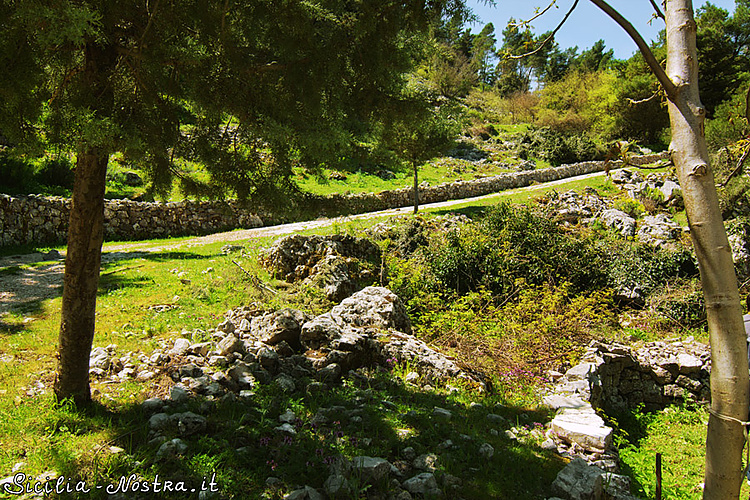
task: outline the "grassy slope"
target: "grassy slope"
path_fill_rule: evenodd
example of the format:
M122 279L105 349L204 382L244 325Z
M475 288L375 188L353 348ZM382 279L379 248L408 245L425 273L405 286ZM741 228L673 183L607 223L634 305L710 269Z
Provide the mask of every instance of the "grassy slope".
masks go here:
M459 447L453 453L441 453L441 472L472 478L462 488L464 498L540 498L563 463L530 443L525 445L506 440L499 425L495 436L483 417L489 410L521 426L546 421L550 416L536 411L535 399L516 387L506 387L491 398L466 392L448 395L444 389L424 394L400 382L408 368L397 366L392 375L376 374L366 385L348 384L341 391L293 399L270 388L260 391L253 403L217 407L210 420L211 435L190 443L190 461L161 464L153 462L154 445L148 445L145 418L136 403L153 394L163 394L167 380L146 384L94 384L101 404L88 414L68 407L54 408L48 393L29 396L38 380L49 390L59 319L59 297L6 316L0 325L0 394L0 476L8 476L16 463L25 462L24 471L35 474L51 469L81 476L90 481L136 472L150 478L157 474L196 480L215 470L227 491L242 491L253 497L265 490L265 478L274 474L290 485L304 482L319 488L327 475L324 460L339 453L382 455L395 461L403 447L413 446L418 453L439 451L438 445L449 438ZM160 339L179 337L181 331L213 328L226 309L258 300L272 301L272 306L293 305L317 314L331 305L311 291L275 298L265 297L249 285L241 271L219 252L220 244L145 255L133 254L103 267L95 345L117 344L119 354L132 350L149 354ZM635 419L638 425L623 425L629 439L623 442L623 461L646 496L653 490L652 456L656 450L665 453L666 498L698 498L703 464L702 445L705 426L700 413L681 410ZM362 423L342 422L319 429L309 427L309 420L318 408L336 403L366 413ZM289 444L272 435L276 415L291 406L303 421L301 435ZM522 192L462 205L460 210L473 215L504 197L518 203L539 192ZM449 424L436 423L430 416L434 405L454 410L454 420ZM497 451L491 461L477 461L476 449L481 442L490 442ZM239 261L266 281L271 277L253 264L255 249ZM604 191L609 189L603 177L582 182ZM161 304L175 304L180 307L160 314L147 308ZM583 187L579 181L555 187L558 191ZM485 410L469 409L469 402L483 402ZM231 452L238 442L250 449L242 453ZM356 222L353 231L376 222ZM355 397L366 403L361 409L351 403ZM253 248L271 243L269 238L253 244ZM461 442L459 433L473 437L471 441Z

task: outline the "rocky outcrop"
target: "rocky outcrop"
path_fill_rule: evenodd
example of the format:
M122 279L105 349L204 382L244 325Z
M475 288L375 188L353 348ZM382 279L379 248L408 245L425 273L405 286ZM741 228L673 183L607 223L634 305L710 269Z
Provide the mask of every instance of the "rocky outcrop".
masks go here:
M638 240L644 243L654 246L661 247L666 245L671 241L678 239L682 233L682 227L665 214L658 214L654 216L645 216L642 220L637 233Z
M297 234L279 238L272 246L261 253L259 261L276 277L291 282L302 280L323 290L330 300L337 302L342 300L361 288L359 284L372 279L379 274L379 265L381 261L381 253L379 247L368 239L342 234L327 236L313 235L307 236Z
M629 238L634 236L636 231L636 223L635 219L631 217L623 211L615 209L606 209L600 215L600 220L605 226L616 230L625 238Z
M177 384L171 390L173 398L183 398L193 394L218 397L231 393L242 396L244 390L250 392L259 384L275 383L288 392L309 389L312 384L335 383L351 371L366 367L381 367L388 370L395 362L407 362L425 383L445 382L452 378L460 378L480 388L482 383L460 369L454 362L411 335L410 321L399 298L388 289L380 287L368 287L343 301L329 312L313 318L300 311L289 309L267 311L255 304L232 310L213 332L210 341L193 343L184 338L177 339L172 346L157 350L149 356L133 354L118 356L114 345L92 349L90 360L91 376L119 381L131 379L147 380L167 371Z
M611 173L612 182L620 186L631 198L638 199L648 198L662 206L681 208L683 203L682 192L681 188L674 178L669 178L662 174L656 174L654 173L647 175L645 181L637 172L626 169Z
M582 219L590 219L598 216L607 209L608 202L600 197L594 189L587 189L582 193L573 190L567 191L558 195L550 195L551 199L549 207L553 209L559 219L572 223L576 223Z

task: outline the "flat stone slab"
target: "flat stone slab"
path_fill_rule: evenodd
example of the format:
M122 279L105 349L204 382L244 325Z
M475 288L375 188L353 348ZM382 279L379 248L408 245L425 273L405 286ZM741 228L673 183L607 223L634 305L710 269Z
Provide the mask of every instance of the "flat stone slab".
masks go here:
M551 421L551 430L561 439L569 443L575 443L587 450L592 451L602 451L607 449L612 443L613 429L605 425L603 420L591 409L564 409Z
M569 409L583 409L587 408L591 409L591 404L576 396L568 396L560 394L552 394L543 397L543 403L551 409L555 410L568 408Z

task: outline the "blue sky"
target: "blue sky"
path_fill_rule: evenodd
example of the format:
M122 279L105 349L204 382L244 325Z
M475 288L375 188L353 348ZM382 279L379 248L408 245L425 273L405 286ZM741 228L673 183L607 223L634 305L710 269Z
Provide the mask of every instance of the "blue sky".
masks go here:
M587 48L600 39L604 40L608 48L614 49L616 58L626 59L631 56L637 49L634 43L617 24L587 0L581 0L576 10L557 34L556 40L562 48L578 46L580 50ZM528 19L534 16L535 7L545 8L551 0L496 0L496 5L492 7L479 0L468 0L469 5L480 20L472 28L472 32L478 32L486 24L492 21L498 40L498 47L501 43L501 33L507 24L509 18ZM653 40L664 26L663 21L658 19L649 24L653 10L649 0L610 0L609 4L615 8L635 26L647 41ZM557 6L532 23L533 32L538 34L553 29L562 19L574 0L557 0ZM731 12L734 10L734 0L714 0L710 2ZM707 2L703 0L693 0L696 10Z

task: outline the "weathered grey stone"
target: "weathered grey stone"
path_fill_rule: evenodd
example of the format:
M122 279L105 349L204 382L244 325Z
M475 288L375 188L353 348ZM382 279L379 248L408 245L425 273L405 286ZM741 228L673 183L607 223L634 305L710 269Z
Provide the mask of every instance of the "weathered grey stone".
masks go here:
M256 387L257 381L250 369L246 364L240 362L229 369L227 375L242 389L252 389Z
M188 436L202 432L206 429L207 423L206 417L190 412L173 414L170 418L170 422L173 427L176 428L181 436Z
M591 409L585 409L581 410L573 409L564 409L554 417L550 425L553 432L560 438L569 443L575 443L587 450L594 451L602 451L608 448L612 441L613 429L605 425L603 420Z
M315 489L309 486L305 486L305 487L291 492L285 496L284 495L284 500L324 500L324 497Z
M229 334L217 344L217 349L220 356L226 356L233 352L242 353L244 350L244 344L236 337L232 334Z
M677 363L680 374L686 374L684 375L698 373L703 366L703 362L697 357L686 353L682 353L677 355Z
M408 491L413 494L420 494L429 497L443 496L433 473L425 472L404 481L402 486Z
M636 225L636 221L623 211L615 209L608 209L601 212L600 219L604 225L615 229L624 237L632 237L635 235Z
M189 398L189 392L183 387L175 385L170 390L170 400L176 403L181 403L186 402Z
M175 340L173 347L169 352L168 350L168 355L173 356L182 356L186 354L189 349L191 344L189 340L182 338L180 338Z
M567 465L557 476L551 487L552 493L566 500L602 500L604 491L603 484L602 471L595 467L589 466L584 459L576 458Z
M171 426L171 421L170 416L165 413L156 413L149 418L148 424L150 430L158 432L168 430Z
M327 495L332 499L348 499L351 495L351 486L347 478L341 474L331 474L326 480L323 487Z
M159 412L163 409L165 402L161 398L157 397L154 397L147 399L141 403L141 407L145 413L154 413Z
M176 438L162 444L159 448L156 454L156 458L159 459L172 458L183 454L187 451L188 445L178 438Z
M316 377L321 381L326 382L333 382L337 380L341 377L342 371L341 366L337 363L332 363L322 368L316 373Z
M493 446L488 443L483 443L478 450L479 456L487 460L491 458L494 456L495 450Z
M661 246L670 241L679 238L682 232L681 226L664 214L658 214L654 216L645 216L637 233L637 238L641 241L648 244L656 246Z
M296 390L296 385L294 379L288 375L283 373L278 375L274 380L284 392L291 393Z
M360 456L352 458L351 463L353 468L361 477L363 482L372 484L377 483L389 475L393 467L387 460L378 457Z
M106 349L102 347L98 347L91 350L89 364L90 369L96 368L105 371L109 370L111 365L111 356L110 352Z
M446 409L438 407L435 407L432 413L433 417L434 417L441 420L450 420L452 417L452 412Z
M664 197L665 204L669 204L674 201L682 197L682 192L681 188L679 184L671 180L667 180L658 188Z
M425 471L435 471L437 467L438 459L437 455L433 454L422 454L413 460L412 464L415 469Z
M400 299L391 291L382 287L367 287L344 300L337 306L332 309L331 315L335 321L358 327L363 326L369 326L387 329L391 328L406 333L411 333L411 324L405 309Z
M304 323L305 319L305 314L297 310L287 309L283 309L278 311L253 318L251 322L251 334L261 342L270 345L274 345L282 341L285 341L292 346L299 345L300 337L300 322Z
M294 427L289 423L284 423L279 426L274 428L277 432L279 432L284 433L292 435L296 435L296 431Z

